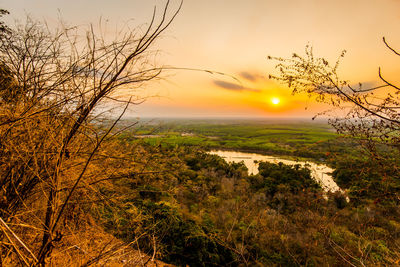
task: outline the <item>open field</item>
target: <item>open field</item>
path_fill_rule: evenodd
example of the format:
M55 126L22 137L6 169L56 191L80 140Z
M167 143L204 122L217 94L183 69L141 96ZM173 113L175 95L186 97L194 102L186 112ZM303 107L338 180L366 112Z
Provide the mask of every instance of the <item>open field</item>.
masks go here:
M344 143L350 142L339 137L331 127L325 122L296 121L259 120L197 120L182 119L178 120L169 120L158 124L154 122L150 123L143 123L140 128L133 133L126 134L121 138L136 139L141 139L150 144L172 146L180 145L201 146L210 149L228 149L255 152L263 154L292 156L296 157L309 158L320 161L324 161L330 152L344 152L348 146Z

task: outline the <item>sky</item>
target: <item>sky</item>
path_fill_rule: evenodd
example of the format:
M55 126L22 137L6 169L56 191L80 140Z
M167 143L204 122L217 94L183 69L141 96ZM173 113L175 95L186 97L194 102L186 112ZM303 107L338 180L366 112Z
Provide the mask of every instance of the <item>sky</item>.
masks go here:
M303 54L306 44L312 45L315 54L334 62L344 48L348 52L342 62L339 73L344 80L374 84L378 82L378 67L381 67L386 77L395 81L400 70L399 60L383 45L382 39L383 35L392 46L400 48L400 0L206 0L184 0L183 7L175 20L156 45L161 52L158 59L159 64L181 68L204 69L225 73L221 75L198 71L176 70L165 73L162 80L146 85L145 91L148 96L155 96L130 110L130 115L140 117L298 117L310 118L329 107L316 102L304 95L292 95L290 90L276 81L268 79L269 74L276 74L275 63L266 59L269 55L288 58L294 53ZM18 20L23 21L27 14L55 26L60 17L71 25L86 25L90 23L97 24L100 18L115 27L128 22L132 25L144 25L150 21L154 6L162 8L166 0L71 0L67 1L55 0L0 0L0 7L6 9L11 13L6 19L7 24ZM181 1L172 0L171 10L176 8ZM240 83L233 79L229 75L236 77Z

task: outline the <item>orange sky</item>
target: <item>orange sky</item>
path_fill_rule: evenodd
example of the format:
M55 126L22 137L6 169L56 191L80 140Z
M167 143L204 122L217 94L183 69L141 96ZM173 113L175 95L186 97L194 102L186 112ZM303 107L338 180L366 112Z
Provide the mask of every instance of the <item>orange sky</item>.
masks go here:
M130 114L134 116L218 116L275 117L311 117L326 107L300 95L292 96L289 90L273 81L267 79L269 73L274 73L273 63L267 60L268 55L288 57L294 52L301 54L307 44L313 45L316 55L335 60L343 49L348 50L340 72L344 79L358 82L373 83L377 81L377 70L380 65L386 76L395 80L400 70L398 60L384 46L381 40L383 35L395 47L400 48L400 0L394 0L245 0L185 0L182 10L175 21L157 45L162 52L159 60L160 64L190 68L209 69L233 75L241 80L241 85L227 76L213 75L207 73L186 71L177 71L169 72L165 79L150 85L146 88L148 95L160 95L133 109ZM71 24L97 23L100 16L108 21L109 25L121 24L133 19L132 23L138 25L148 22L154 5L161 6L166 1L158 0L79 0L62 1L58 0L15 0L11 1L0 1L1 7L11 11L8 22L14 19L22 19L27 12L36 18L47 20L50 24L56 22L59 15ZM271 105L271 97L278 97L282 100L279 105ZM172 0L175 6L180 1Z

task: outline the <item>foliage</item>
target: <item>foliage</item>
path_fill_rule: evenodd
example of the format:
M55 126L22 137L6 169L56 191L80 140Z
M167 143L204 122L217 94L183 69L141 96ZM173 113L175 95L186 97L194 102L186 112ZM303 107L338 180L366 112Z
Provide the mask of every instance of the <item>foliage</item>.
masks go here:
M88 30L86 43L81 43L70 27L54 32L32 20L16 28L8 28L0 22L0 110L0 261L1 265L79 265L108 264L104 259L122 250L136 250L143 266L143 253L148 254L147 261L158 258L177 265L209 266L366 266L395 265L399 263L400 226L398 158L394 157L397 152L397 109L388 105L397 105L395 96L379 103L379 109L368 102L370 94L352 89L336 75L337 65L331 68L326 61L314 58L310 49L305 59L295 55L288 65L280 59L283 78L297 88L320 94L321 100L327 95L336 106L349 101L356 106L347 113L361 119L361 123L346 119L353 124L332 123L341 131L353 134L353 138L338 139L326 126L305 125L223 124L193 123L161 127L154 138L138 138L142 135L155 133L144 128L115 137L122 128L115 128L119 118L112 122L99 120L98 112L105 100L117 100L116 89L128 89L157 78L162 68L154 67L150 60L153 54L148 50L161 33L169 26L176 14L167 20L168 2L157 25L155 13L149 26L139 35L131 33L110 43L96 37L92 29ZM341 192L324 192L312 178L307 168L260 162L258 175L248 175L244 163L228 163L218 156L207 154L206 149L221 147L293 155L325 160L337 169L332 175L350 198L350 204ZM372 157L357 154L353 149L356 141L363 141L366 136L367 150ZM386 87L397 88L381 77ZM353 90L351 96L344 91L345 86Z
M304 57L294 53L292 57L288 59L273 57L268 58L277 61L278 75L270 75L270 78L280 81L289 86L293 91L293 93L302 92L306 92L311 96L315 96L318 101L329 103L336 108L344 111L345 116L335 116L330 120L330 124L340 133L345 133L350 135L359 139L374 158L379 153L383 146L386 151L385 146L397 154L399 153L400 133L400 114L398 111L400 107L400 101L399 96L400 88L393 82L387 80L383 75L380 68L378 73L381 85L368 88L361 83L355 86L348 81L340 78L338 74L340 59L344 57L345 51L342 52L339 58L333 66L324 58L315 57L311 46L306 46ZM383 37L383 41L387 48L396 56L400 56L400 54L388 44Z
M103 216L103 221L109 230L128 241L137 236L141 248L149 254L155 253L167 262L182 265L208 266L212 265L289 266L306 265L317 266L326 264L337 266L353 264L357 266L395 263L398 251L396 244L400 241L399 214L398 203L391 201L375 201L375 194L356 194L351 190L357 185L354 172L346 173L351 178L340 184L343 189L347 189L351 199L349 203L342 203L343 196L338 193L325 194L311 178L309 170L298 166L289 166L282 164L260 163L260 174L249 176L242 164L227 163L217 156L204 153L201 148L190 146L150 146L143 140L138 140L133 144L131 140L124 143L143 151L141 157L153 159L152 165L147 167L148 172L157 169L161 172L131 179L123 179L114 182L114 189L126 194L122 206L135 207L136 211L131 224L109 224L110 220L107 216ZM162 192L158 199L139 194L145 188L152 191ZM130 219L114 207L108 214L119 214L118 222ZM347 168L343 163L349 161L338 162L338 174ZM363 170L372 175L370 181L381 178L373 176L373 168ZM197 245L189 250L185 248L192 241ZM395 197L397 189L388 187ZM360 164L360 160L354 160L354 164Z
M157 238L162 247L157 249L162 251L161 259L167 262L171 262L180 265L190 264L192 266L220 266L233 261L233 255L232 251L218 243L217 240L213 240L213 233L209 231L206 227L198 225L195 221L189 219L185 219L179 213L176 208L170 206L170 204L161 202L157 203L149 201L144 201L137 203L137 207L143 211L143 215L148 219L141 222L144 228L136 231L146 231ZM151 244L150 240L141 240L142 248L146 249L146 245Z
M32 245L30 250L23 246L23 251L27 252L27 256L19 252L18 246L24 245L22 241L17 240L15 245L14 240L4 231L0 238L2 243L0 254L18 259L28 265L45 265L50 260L53 249L62 239L67 229L66 224L68 210L73 206L74 201L80 202L75 196L95 189L90 184L108 177L114 170L103 171L101 166L94 167L92 163L104 158L103 142L111 135L114 128L130 104L141 99L132 89L137 88L159 76L163 69L154 65L153 60L157 54L151 50L155 42L173 21L180 8L170 14L168 0L158 20L155 9L150 23L145 27L129 30L112 40L104 40L102 32L96 33L91 25L86 30L81 27L69 27L61 24L52 29L45 24L28 18L25 24L7 27L0 22L0 188L0 216L7 224L22 225L33 232L37 230L39 234L31 240ZM102 128L98 122L105 118L99 113L105 112L105 101L109 106L112 101L119 103L120 115ZM120 96L122 92L133 96L127 99ZM112 159L106 157L105 166ZM0 16L7 12L0 9Z
M266 162L261 162L259 165L259 169L260 175L264 177L264 184L261 186L267 190L268 194L274 195L277 191L279 186L283 185L287 186L291 193L297 193L301 190L308 189L312 189L319 188L319 186L311 177L311 173L310 169L305 168L300 165L289 166L282 163L275 164Z
M360 160L348 159L344 158L337 162L335 171L333 173L335 180L342 188L348 188L348 192L352 203L355 204L365 200L372 201L375 203L391 203L391 205L397 205L399 202L399 198L400 180L398 167L399 165L398 159L392 158L377 160Z

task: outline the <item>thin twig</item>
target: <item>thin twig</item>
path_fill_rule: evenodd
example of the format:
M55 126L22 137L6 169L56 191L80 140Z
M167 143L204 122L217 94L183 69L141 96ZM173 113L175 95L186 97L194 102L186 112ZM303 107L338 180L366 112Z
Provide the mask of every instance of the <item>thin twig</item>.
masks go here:
M0 217L0 221L4 226L14 237L29 253L33 258L36 262L38 261L34 254L32 252L24 243L9 227L4 220Z

